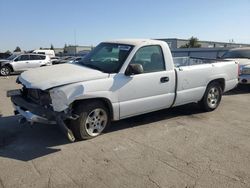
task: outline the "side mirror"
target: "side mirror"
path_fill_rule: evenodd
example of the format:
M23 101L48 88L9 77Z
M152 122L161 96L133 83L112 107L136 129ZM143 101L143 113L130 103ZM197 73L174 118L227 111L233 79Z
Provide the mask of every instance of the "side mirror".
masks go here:
M143 67L141 64L129 64L125 72L125 75L128 76L138 74L140 74L144 72Z

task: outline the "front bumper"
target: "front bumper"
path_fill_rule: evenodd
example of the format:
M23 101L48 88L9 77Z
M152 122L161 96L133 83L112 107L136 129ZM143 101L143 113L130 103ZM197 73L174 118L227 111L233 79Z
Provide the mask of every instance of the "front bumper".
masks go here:
M64 120L68 118L73 119L71 115L63 112L56 112L54 111L50 108L46 108L40 105L30 102L27 100L21 95L13 95L15 96L11 96L11 100L16 111L21 115L29 122L32 124L35 123L56 124L58 124L62 131L72 143L76 140L72 132L67 126L64 122Z
M33 114L32 112L23 110L21 107L14 105L13 105L16 112L18 112L18 114L22 115L28 122L32 124L35 123L51 124L56 124L56 121L51 121L46 118Z
M53 110L46 108L34 103L32 103L26 100L20 95L15 95L17 96L11 96L11 100L16 111L17 111L30 122L35 123L44 123L55 124L56 122L56 116L60 115L58 114L56 114Z
M250 84L250 75L249 74L247 75L240 75L239 78L239 83L242 84Z

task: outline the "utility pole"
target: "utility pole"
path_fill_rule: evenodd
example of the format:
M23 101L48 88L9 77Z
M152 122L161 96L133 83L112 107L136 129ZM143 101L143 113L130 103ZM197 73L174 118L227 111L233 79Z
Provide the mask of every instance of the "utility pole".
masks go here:
M76 30L74 28L74 36L75 48L75 57L76 55L76 50L77 52L76 45Z

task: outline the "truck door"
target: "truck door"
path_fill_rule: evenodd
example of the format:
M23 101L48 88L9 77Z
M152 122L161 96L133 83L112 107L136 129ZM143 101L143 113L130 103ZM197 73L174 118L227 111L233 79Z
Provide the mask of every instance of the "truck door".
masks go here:
M141 64L144 70L143 74L131 75L132 76L120 75L118 73L116 81L121 82L117 85L121 85L118 91L118 100L120 103L120 118L123 118L135 115L153 111L165 108L170 107L174 99L174 95L175 75L174 70L167 70L165 66L165 62L161 46L155 45L147 46L141 48L137 51L130 64Z
M16 58L12 64L14 70L17 71L23 71L28 69L29 63L30 58L29 55L20 55L20 56Z

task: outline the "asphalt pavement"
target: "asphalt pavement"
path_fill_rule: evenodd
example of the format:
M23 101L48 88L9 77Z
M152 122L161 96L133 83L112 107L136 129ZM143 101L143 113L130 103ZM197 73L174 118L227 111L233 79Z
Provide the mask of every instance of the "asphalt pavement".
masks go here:
M31 126L27 124L20 126L18 122L19 116L14 116L10 100L5 96L7 90L21 87L15 83L16 76L11 76L7 78L0 77L0 109L2 116L0 120L0 187L88 187L99 188L134 187L142 188L189 187L250 187L250 87L240 87L223 96L221 104L217 110L209 113L202 112L196 104L192 104L147 114L113 123L108 132L94 139L73 143L69 143L56 125L46 125L38 124Z

